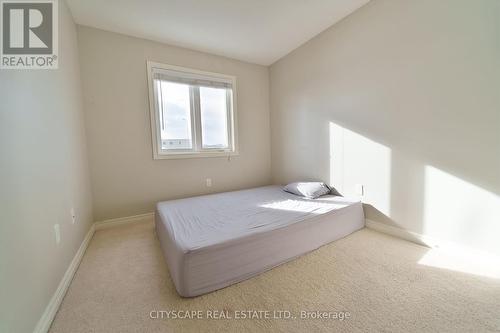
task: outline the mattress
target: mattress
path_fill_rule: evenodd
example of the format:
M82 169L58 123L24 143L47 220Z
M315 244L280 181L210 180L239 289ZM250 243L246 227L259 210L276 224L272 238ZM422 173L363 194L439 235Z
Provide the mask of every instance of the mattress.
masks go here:
M342 197L329 195L314 199L308 199L285 192L277 185L202 196L157 203L155 215L155 227L171 277L179 294L185 297L192 297L213 291L247 279L349 234L364 227L364 216L361 202Z

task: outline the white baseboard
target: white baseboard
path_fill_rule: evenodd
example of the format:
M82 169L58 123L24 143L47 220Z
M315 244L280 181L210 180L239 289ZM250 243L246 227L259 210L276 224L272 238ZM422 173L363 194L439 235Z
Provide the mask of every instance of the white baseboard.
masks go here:
M127 224L151 221L154 219L154 213L150 212L152 213L148 213L137 215L126 217L111 219L95 222L95 230L107 229L108 228L115 227Z
M492 255L490 253L480 249L474 248L450 241L414 232L398 227L375 221L369 219L365 219L365 226L370 229L404 239L414 243L435 249L441 249L459 251L470 253L475 253L479 255Z
M92 224L83 241L74 257L65 273L56 290L35 328L33 333L47 333L52 322L57 312L68 289L80 263L93 235L95 230L94 224Z
M451 253L454 257L458 256L464 258L472 258L470 262L480 260L484 263L489 261L491 263L496 263L500 262L500 257L499 253L491 252L457 243L421 234L403 229L402 228L375 221L369 219L365 219L365 226L376 231L413 242L433 249L439 249L441 253L446 252Z
M120 218L101 221L93 223L90 228L78 250L65 273L56 290L35 328L33 333L46 333L49 329L75 274L95 231L132 223L144 222L153 220L154 216L153 212L144 214Z
M119 226L127 224L151 221L154 219L154 213L146 213L138 215L95 222L90 228L81 245L70 264L45 310L42 316L35 327L34 333L46 333L49 329L76 272L86 250L95 231ZM431 237L376 221L365 219L365 227L422 245L433 248L437 248L443 245L449 245L450 243L438 240Z
M448 242L443 241L421 234L398 227L375 221L369 219L365 219L365 226L370 229L383 233L387 234L413 242L422 245L432 248L438 248L448 243Z

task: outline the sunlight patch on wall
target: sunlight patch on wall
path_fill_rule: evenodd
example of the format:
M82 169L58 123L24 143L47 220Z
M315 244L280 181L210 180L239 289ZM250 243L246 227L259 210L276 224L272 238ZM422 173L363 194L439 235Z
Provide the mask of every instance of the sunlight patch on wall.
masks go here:
M363 202L371 204L383 213L390 216L391 190L391 149L362 135L347 129L332 122L329 123L330 146L330 184L336 188L342 195L352 197L359 197Z
M500 243L498 239L500 235L500 197L492 193L432 166L425 166L425 173L424 223L423 228L424 234L434 237L468 245L481 244L481 249L500 254Z

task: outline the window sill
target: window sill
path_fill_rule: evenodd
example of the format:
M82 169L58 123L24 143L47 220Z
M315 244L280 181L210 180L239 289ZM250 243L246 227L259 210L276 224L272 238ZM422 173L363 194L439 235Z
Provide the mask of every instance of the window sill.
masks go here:
M224 152L219 151L215 152L195 152L197 153L189 152L170 153L156 154L156 152L153 156L154 160L170 159L182 159L203 158L207 158L228 157L237 156L240 154L237 152Z

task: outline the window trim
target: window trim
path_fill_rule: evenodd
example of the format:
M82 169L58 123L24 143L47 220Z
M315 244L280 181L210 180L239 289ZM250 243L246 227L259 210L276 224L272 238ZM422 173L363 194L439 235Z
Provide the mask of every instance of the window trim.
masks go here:
M172 65L154 62L147 60L147 74L149 94L149 101L151 128L153 159L157 160L164 159L204 158L209 157L227 157L239 155L238 146L237 114L236 77L229 75L204 71ZM153 73L154 69L172 70L185 73L190 76L208 77L223 82L231 81L232 89L232 94L227 93L227 105L232 107L228 111L228 137L230 149L202 149L201 124L195 123L195 114L197 108L193 108L193 105L196 101L191 100L191 131L193 150L182 150L167 152L161 149L160 121L156 111L157 98L155 92ZM195 139L199 136L199 140ZM194 96L194 94L189 95Z

